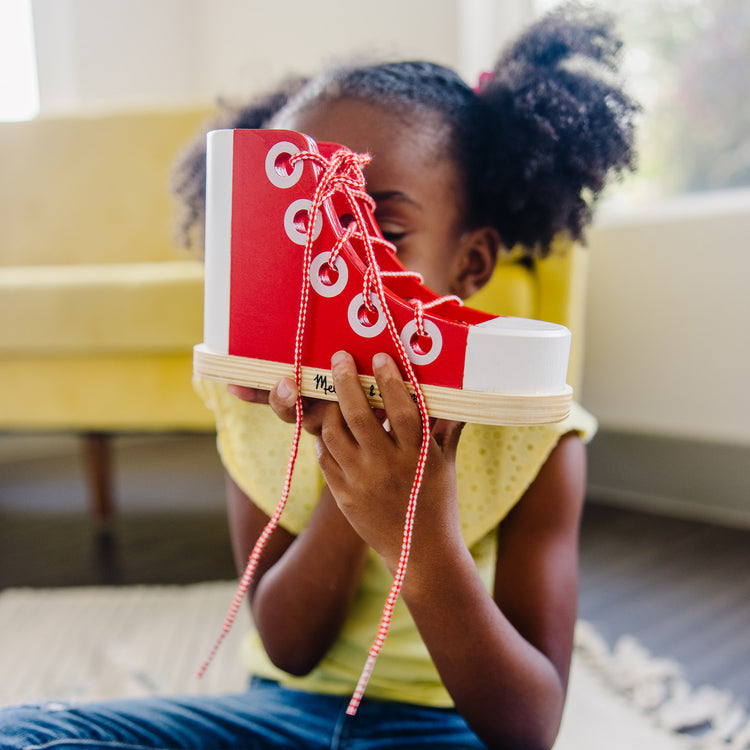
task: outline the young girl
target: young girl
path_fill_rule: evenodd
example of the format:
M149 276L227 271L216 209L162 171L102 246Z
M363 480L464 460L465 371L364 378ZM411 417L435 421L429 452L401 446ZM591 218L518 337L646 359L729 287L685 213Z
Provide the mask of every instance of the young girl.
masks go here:
M339 402L307 404L305 426L312 436L301 447L291 494L280 526L268 541L249 596L257 630L249 638L245 655L254 679L245 695L113 702L60 710L14 709L0 714L0 746L20 748L70 740L65 746L149 748L364 748L368 747L549 748L555 741L564 705L576 615L577 536L585 485L584 443L593 433L593 420L578 407L564 423L532 428L486 427L436 422L416 515L409 567L389 632L356 718L345 713L374 636L399 555L404 514L421 441L420 417L391 358L377 354L372 363L391 429L387 433L363 396L351 356L339 351L331 365ZM554 12L524 34L474 90L449 69L417 61L331 69L307 82L300 81L223 119L222 127L281 127L373 155L364 173L380 227L404 264L438 293L469 297L491 277L498 255L521 244L531 258L546 253L553 238L563 233L579 239L607 174L631 166L634 106L613 81L619 47L607 19L572 6ZM240 570L278 502L297 397L294 382L284 378L271 394L204 381L196 385L216 415L220 450L228 475L229 516ZM203 214L204 149L198 145L178 168L178 190L188 211L186 233L196 241Z

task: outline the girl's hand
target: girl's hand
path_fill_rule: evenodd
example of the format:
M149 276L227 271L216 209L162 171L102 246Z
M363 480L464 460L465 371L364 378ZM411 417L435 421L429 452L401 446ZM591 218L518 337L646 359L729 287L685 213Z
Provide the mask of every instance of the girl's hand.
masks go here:
M282 421L292 424L296 421L297 386L293 379L286 377L279 380L271 391L236 385L228 385L228 391L242 400L252 403L269 404L274 412ZM303 425L304 429L314 435L319 435L322 417L326 402L319 399L303 398Z
M382 396L389 427L385 427L370 406L360 383L353 357L340 351L332 357L332 371L338 402L326 404L316 445L320 466L339 507L357 533L395 570L400 555L405 515L422 444L422 426L419 411L403 382L401 374L392 358L384 354L376 354L373 360L373 372ZM455 457L462 424L439 419L435 424L430 442L428 458L420 491L414 527L413 554L426 554L443 545L439 542L449 539L462 542L458 520Z

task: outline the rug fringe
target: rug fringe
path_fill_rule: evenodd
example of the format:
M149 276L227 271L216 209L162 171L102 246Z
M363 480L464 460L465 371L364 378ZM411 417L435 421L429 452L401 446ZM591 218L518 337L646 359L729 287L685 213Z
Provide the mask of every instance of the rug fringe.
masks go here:
M607 685L635 708L652 719L660 727L684 738L692 750L750 750L750 718L743 704L729 692L705 685L694 689L686 680L681 666L674 660L655 657L632 636L622 636L612 649L592 625L580 620L576 626L575 641L576 654L591 666Z

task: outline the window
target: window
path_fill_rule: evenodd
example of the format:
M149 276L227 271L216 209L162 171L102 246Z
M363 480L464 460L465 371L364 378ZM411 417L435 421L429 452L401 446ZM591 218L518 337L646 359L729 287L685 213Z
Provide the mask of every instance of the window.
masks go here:
M0 5L0 121L32 120L39 112L39 99L30 0L1 0Z
M744 0L630 0L623 6L621 0L595 0L599 5L616 13L626 45L623 67L632 92L645 108L639 139L639 173L628 180L629 192L640 202L682 193L750 186L750 98L746 92L750 75L750 3ZM555 0L537 0L538 11L543 11L556 4Z

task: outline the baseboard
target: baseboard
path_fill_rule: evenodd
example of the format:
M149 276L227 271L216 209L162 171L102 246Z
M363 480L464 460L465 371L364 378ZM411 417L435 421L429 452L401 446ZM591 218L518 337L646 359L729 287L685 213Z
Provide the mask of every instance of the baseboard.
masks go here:
M589 447L588 497L595 502L602 502L632 509L750 529L750 446L604 430L599 432Z
M750 511L723 507L713 507L698 503L677 499L599 486L589 483L587 489L587 502L674 518L699 521L734 528L750 530Z

